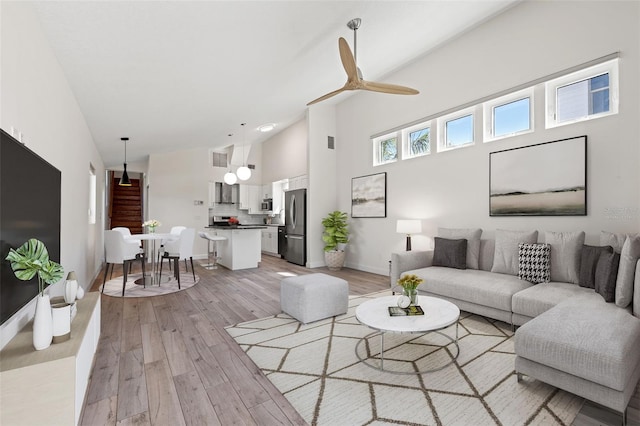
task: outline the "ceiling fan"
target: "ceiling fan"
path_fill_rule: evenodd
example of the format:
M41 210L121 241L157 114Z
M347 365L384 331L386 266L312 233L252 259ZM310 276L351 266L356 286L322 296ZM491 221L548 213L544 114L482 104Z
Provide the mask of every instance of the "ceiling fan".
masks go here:
M357 66L356 62L357 52L357 31L361 23L361 18L356 18L349 21L347 25L354 33L354 55L351 51L348 44L344 38L340 37L338 41L340 57L347 76L347 81L344 86L336 90L326 94L308 103L307 106L320 102L347 90L365 90L384 93L406 95L414 95L419 93L419 91L405 86L367 81L362 78L362 72Z

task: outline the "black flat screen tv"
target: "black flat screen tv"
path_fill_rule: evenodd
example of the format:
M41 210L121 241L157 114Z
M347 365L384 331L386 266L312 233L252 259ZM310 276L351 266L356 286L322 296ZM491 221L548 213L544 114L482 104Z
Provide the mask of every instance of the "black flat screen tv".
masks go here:
M0 324L4 323L19 310L38 294L37 276L28 282L19 280L14 275L9 261L5 260L10 248L16 249L31 238L39 239L46 245L50 258L59 263L60 259L61 184L61 172L0 128L1 135L0 150Z

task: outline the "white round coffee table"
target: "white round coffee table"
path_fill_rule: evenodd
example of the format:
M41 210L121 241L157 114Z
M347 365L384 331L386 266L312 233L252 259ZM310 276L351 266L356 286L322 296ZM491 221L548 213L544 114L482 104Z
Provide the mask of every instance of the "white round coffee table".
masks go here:
M356 309L356 317L360 323L367 326L375 331L360 339L356 345L355 349L358 359L367 365L378 370L401 374L420 374L437 371L453 363L458 356L460 351L458 344L458 322L460 315L460 309L452 303L442 299L422 295L418 296L418 304L424 311L425 315L405 316L390 316L388 307L397 305L398 295L375 298L360 304ZM456 354L449 363L434 369L412 372L404 372L384 369L384 336L386 332L401 333L414 333L424 334L434 332L450 340L456 346ZM377 334L381 335L380 366L370 363L369 358L360 356L358 349L363 342ZM456 332L455 339L439 331L454 324L456 325Z

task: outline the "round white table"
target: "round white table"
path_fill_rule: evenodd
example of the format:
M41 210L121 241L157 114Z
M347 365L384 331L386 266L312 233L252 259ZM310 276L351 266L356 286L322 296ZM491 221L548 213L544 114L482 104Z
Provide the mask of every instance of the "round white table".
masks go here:
M158 268L156 264L157 253L156 250L156 241L172 241L177 240L180 236L170 233L148 233L144 234L134 234L126 237L127 240L146 241L152 241L151 256L151 273L134 281L139 285L155 285L153 284L161 285ZM168 274L166 278L163 282L168 282L170 278Z
M355 349L358 359L367 365L378 370L401 374L421 374L439 370L453 363L458 356L460 351L458 344L458 322L460 315L460 309L452 303L442 299L422 295L418 296L418 305L424 310L424 315L402 316L390 316L388 308L392 306L397 307L398 295L375 298L360 304L356 309L356 317L360 323L376 330L360 339L356 345ZM414 333L424 334L434 332L450 340L456 346L456 354L449 363L435 369L413 372L404 372L384 369L384 336L386 332L401 333ZM380 365L378 366L372 363L365 357L360 356L358 349L361 344L368 339L379 334L381 338ZM456 334L455 339L439 331L454 324L456 325Z

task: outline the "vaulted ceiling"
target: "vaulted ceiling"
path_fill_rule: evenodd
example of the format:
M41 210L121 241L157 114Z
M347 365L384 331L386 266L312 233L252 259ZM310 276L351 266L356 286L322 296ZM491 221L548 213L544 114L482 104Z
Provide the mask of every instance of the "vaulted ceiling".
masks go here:
M246 143L260 142L304 116L307 102L341 86L346 79L338 53L338 37L344 37L352 46L353 34L346 24L352 18L363 18L358 34L358 64L367 80L384 81L387 75L461 33L501 12L518 1L512 0L428 1L264 1L42 1L33 3L44 31L75 95L107 167L121 163L123 150L120 137L129 136L128 162L143 160L150 154L205 146L213 148L245 141L240 123L247 122ZM260 133L255 128L264 123L276 123L274 133ZM351 94L342 94L324 102L339 103ZM398 84L408 85L422 91L416 82L389 81Z

